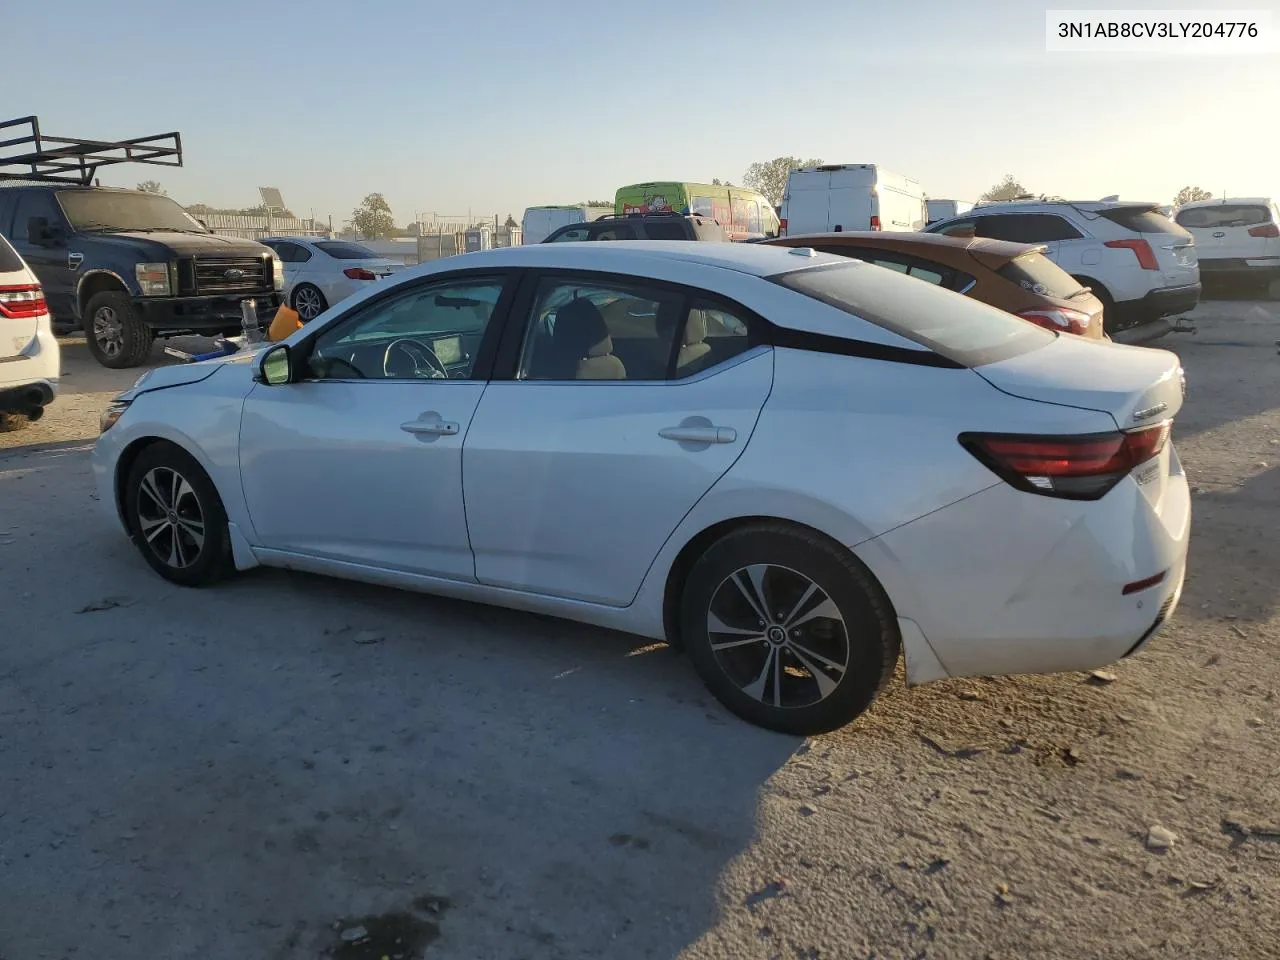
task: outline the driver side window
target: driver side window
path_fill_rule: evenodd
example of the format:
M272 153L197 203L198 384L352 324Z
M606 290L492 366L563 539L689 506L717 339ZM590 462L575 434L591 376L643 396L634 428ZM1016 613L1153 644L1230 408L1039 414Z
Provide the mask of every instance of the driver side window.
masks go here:
M504 288L502 278L467 278L417 286L355 311L353 315L323 332L315 341L308 363L310 377L317 380L471 378L476 358Z

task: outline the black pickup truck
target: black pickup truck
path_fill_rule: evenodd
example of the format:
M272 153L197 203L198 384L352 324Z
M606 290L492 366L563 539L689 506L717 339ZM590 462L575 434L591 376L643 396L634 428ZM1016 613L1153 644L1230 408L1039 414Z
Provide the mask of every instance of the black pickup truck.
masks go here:
M155 337L192 333L212 336L240 332L243 300L256 299L260 318L265 320L279 304L283 277L281 265L269 248L253 241L215 235L168 196L130 190L62 183L12 186L0 189L0 230L37 274L56 325L84 328L89 349L102 365L112 368L134 367L145 362Z

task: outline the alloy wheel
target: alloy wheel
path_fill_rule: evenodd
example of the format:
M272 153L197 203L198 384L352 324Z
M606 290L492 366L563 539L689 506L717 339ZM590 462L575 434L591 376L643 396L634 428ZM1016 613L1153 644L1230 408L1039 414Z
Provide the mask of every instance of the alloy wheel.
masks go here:
M109 306L101 306L94 314L92 324L92 334L99 348L104 356L110 359L116 359L123 350L124 344L123 325L115 310Z
M308 287L301 287L294 294L295 308L302 319L308 321L315 319L323 310L321 295L318 291Z
M844 619L831 597L810 578L790 568L767 564L744 566L725 578L713 593L706 617L709 646L720 669L744 693L767 706L790 709L812 706L834 693L850 666L850 644Z
M144 475L138 487L136 507L140 534L153 554L164 563L175 569L189 568L200 556L205 540L205 517L199 498L191 484L177 471L169 467L155 467Z

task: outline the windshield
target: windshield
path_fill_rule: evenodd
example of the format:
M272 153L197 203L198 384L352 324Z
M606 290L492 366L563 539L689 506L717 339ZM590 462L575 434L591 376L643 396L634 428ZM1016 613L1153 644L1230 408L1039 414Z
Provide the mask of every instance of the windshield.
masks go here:
M969 367L994 362L1029 352L1052 341L1056 335L1010 314L970 298L905 275L852 260L847 263L801 269L770 278L777 283L926 346L939 355Z
M335 259L350 260L371 259L377 257L372 251L365 247L355 243L334 241L320 241L313 243L317 248Z
M70 223L78 230L163 230L208 233L205 228L172 199L154 194L85 189L59 191L56 196Z

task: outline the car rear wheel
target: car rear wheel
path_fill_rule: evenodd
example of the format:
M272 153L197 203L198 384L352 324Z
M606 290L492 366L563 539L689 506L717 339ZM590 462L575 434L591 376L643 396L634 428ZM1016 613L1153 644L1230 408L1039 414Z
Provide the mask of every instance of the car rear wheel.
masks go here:
M839 728L864 712L891 677L902 641L888 598L868 570L848 552L817 534L784 524L761 524L736 530L714 543L692 567L682 596L680 622L684 646L708 689L731 711L750 722L775 731L803 736Z
M308 322L314 319L328 307L326 299L321 291L313 285L304 283L297 286L291 296L293 308L304 322Z
M126 519L131 538L151 567L166 579L184 586L201 586L215 582L231 570L231 552L225 512L213 483L194 458L177 446L166 442L158 442L144 449L130 468L123 493Z
M136 306L126 294L114 290L95 294L87 304L84 317L84 330L88 347L95 359L105 367L116 369L135 367L145 362L149 355L155 334L143 321Z

